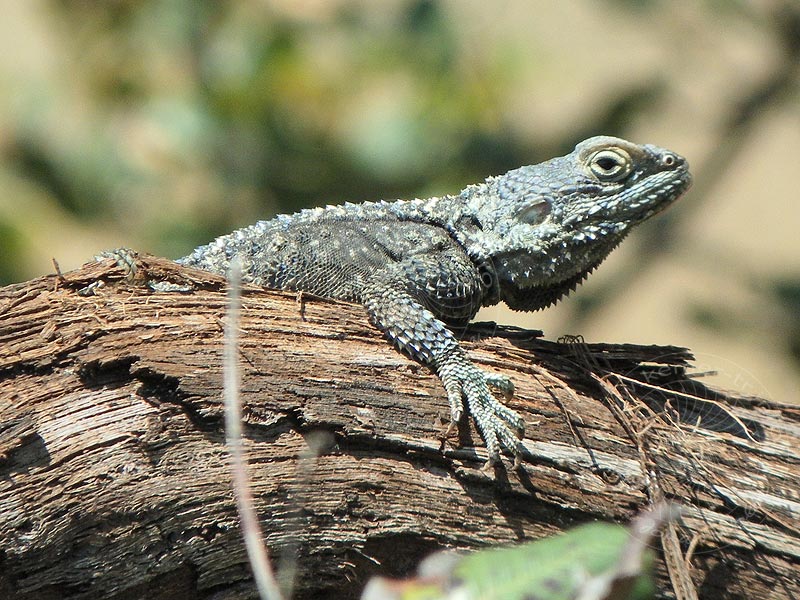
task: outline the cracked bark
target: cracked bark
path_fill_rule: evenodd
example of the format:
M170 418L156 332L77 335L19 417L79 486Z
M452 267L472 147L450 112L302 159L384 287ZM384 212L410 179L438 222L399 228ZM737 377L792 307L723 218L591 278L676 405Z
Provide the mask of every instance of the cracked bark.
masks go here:
M681 348L545 342L518 330L464 345L478 364L511 377L518 390L510 405L527 419L526 456L521 469L480 470L486 455L472 426L466 422L442 450L440 438L448 417L447 400L436 377L392 349L368 323L362 307L252 288L243 297L241 352L246 443L253 489L267 544L273 556L296 567L295 598L356 597L370 574L403 575L430 551L446 547L472 548L538 538L591 519L624 520L659 498L678 499L685 507L684 519L665 534L656 573L663 598L799 598L800 532L798 499L800 418L797 407L712 392L686 374L691 356ZM0 289L0 596L4 598L245 598L254 594L238 525L224 445L221 381L223 282L218 277L149 257L140 259L138 278L190 280L198 290L191 293L151 293L108 261ZM76 290L98 279L109 283L94 296L80 296Z

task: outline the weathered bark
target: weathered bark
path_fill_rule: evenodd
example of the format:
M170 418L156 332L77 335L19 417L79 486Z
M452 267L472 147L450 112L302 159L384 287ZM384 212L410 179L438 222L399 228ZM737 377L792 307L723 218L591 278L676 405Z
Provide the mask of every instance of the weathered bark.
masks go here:
M470 423L441 448L449 408L439 381L426 370L393 350L368 323L362 307L269 291L248 290L241 317L242 394L251 477L266 542L273 556L296 567L295 598L356 597L370 574L402 575L427 553L442 547L473 548L537 538L591 519L625 520L656 499L674 498L686 506L683 521L666 532L657 572L663 597L690 597L693 585L702 598L800 598L798 500L800 429L797 407L713 394L684 374L688 354L684 349L544 342L521 332L464 344L479 364L512 377L518 392L508 403L526 417L526 456L520 469L481 470L486 454ZM61 276L52 276L0 289L0 598L238 598L254 596L232 494L224 441L221 397L224 297L221 278L180 268L165 260L145 259L137 276L193 280L200 292L151 294L144 286L121 282L122 271L107 261ZM93 296L78 295L77 290L100 276L110 283Z

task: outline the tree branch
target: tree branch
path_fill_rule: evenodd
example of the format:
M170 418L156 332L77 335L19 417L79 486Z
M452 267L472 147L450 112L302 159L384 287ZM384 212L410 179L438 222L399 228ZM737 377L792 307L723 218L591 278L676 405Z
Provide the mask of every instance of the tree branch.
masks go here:
M518 391L508 403L526 417L526 454L520 469L482 470L487 455L469 422L441 448L449 407L439 381L425 369L393 350L368 323L361 306L245 287L242 300L240 346L245 445L255 502L269 553L296 569L295 598L356 597L370 575L403 576L426 554L443 547L472 548L539 538L592 519L627 521L641 508L665 498L684 504L683 521L665 533L657 574L664 597L739 598L795 598L800 596L800 506L798 500L800 429L798 407L713 392L686 375L691 355L682 348L547 342L521 330L495 329L499 337L463 343L477 363L513 378ZM3 288L0 297L0 596L11 598L245 598L254 593L231 486L223 429L222 380L224 281L219 277L143 256L135 278L193 283L193 293L152 293L109 261ZM98 279L108 283L92 297L77 291Z

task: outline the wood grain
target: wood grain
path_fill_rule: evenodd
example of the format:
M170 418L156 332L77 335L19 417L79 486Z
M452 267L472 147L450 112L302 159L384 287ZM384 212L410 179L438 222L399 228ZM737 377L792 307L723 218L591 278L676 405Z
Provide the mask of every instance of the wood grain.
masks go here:
M508 404L525 416L527 453L520 469L482 469L487 454L469 422L442 445L449 407L438 379L394 350L369 323L360 306L250 288L244 294L241 321L242 396L251 479L266 542L282 573L295 566L294 598L355 598L371 574L404 575L426 554L441 548L475 548L538 538L593 519L624 521L661 497L682 502L684 519L665 535L657 572L662 597L738 598L800 598L800 497L800 415L795 407L717 393L688 377L690 354L681 348L546 342L519 331L464 344L478 364L512 378L518 390ZM0 289L0 598L251 598L255 594L238 526L224 444L221 381L224 281L210 274L184 269L166 260L142 256L133 282L111 260ZM192 293L152 293L141 281L150 278L193 283ZM92 297L77 290L99 279L107 283Z

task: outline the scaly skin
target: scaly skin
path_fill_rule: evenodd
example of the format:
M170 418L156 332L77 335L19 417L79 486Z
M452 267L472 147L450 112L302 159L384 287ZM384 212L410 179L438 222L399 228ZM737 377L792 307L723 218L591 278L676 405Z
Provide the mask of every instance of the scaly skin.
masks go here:
M535 165L522 167L467 188L459 194L420 200L351 204L306 210L290 216L282 215L223 236L178 261L183 264L225 274L232 257L239 254L245 281L273 288L303 291L364 304L373 323L404 352L432 369L441 378L448 396L453 424L459 420L466 406L487 445L491 464L504 448L519 460L524 419L493 397L490 386L512 394L514 385L506 378L484 372L473 364L452 331L467 324L481 307L504 302L514 310L534 311L556 302L582 281L635 226L671 204L688 188L691 179L685 159L671 152L651 145L638 145L613 137L593 137L579 144L572 153Z

